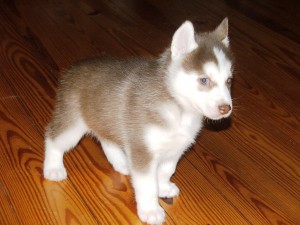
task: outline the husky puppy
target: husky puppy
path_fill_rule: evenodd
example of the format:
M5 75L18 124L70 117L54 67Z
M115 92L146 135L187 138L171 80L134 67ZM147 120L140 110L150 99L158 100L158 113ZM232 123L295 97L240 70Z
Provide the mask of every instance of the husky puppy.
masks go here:
M45 146L44 177L49 180L58 181L68 178L63 162L64 153L75 147L85 134L92 134L100 141L104 152L115 170L126 175L130 174L136 198L138 215L141 220L149 224L162 224L166 214L159 204L158 197L167 198L179 195L179 188L169 180L174 172L178 161L189 146L193 143L202 126L202 121L204 117L215 120L227 117L232 113L232 103L230 89L232 78L232 59L229 47L228 30L228 21L226 17L219 26L212 32L195 34L193 24L187 20L180 26L173 36L171 46L160 57L153 59L129 59L97 58L85 60L75 65L62 76L57 96L57 101L52 120L46 129Z

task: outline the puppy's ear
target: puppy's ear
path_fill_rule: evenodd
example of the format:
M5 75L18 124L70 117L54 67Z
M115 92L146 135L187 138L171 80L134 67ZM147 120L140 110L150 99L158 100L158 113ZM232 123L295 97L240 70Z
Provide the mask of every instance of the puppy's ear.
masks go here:
M228 24L228 19L227 16L213 32L212 34L227 47L229 46L228 29L229 31Z
M192 51L198 46L195 40L194 28L191 22L190 21L186 21L179 27L173 36L171 47L172 59L175 59Z

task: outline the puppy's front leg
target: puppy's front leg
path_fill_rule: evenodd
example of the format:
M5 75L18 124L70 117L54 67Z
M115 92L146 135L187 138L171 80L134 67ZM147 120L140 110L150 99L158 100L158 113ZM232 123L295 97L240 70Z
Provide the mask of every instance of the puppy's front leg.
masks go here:
M132 181L135 191L137 206L138 215L141 220L149 224L162 224L165 218L165 213L163 209L158 202L158 189L157 166L157 162L153 162L156 160L152 160L149 166L146 170L139 171L135 169L132 169Z
M176 196L179 195L179 189L176 184L170 181L171 176L174 174L176 167L178 161L180 157L178 156L161 163L158 168L158 177L159 191L158 195L162 198L171 198Z

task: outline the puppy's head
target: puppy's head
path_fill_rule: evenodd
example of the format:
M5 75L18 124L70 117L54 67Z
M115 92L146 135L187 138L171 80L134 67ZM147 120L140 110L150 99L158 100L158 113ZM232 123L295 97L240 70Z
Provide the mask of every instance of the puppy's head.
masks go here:
M193 26L191 22L187 21L180 26L173 36L171 48L171 54L170 77L169 82L171 83L173 95L185 106L198 111L207 117L214 120L227 117L232 113L232 103L230 90L232 79L232 59L229 47L228 30L228 21L226 17L219 26L212 32L195 35Z

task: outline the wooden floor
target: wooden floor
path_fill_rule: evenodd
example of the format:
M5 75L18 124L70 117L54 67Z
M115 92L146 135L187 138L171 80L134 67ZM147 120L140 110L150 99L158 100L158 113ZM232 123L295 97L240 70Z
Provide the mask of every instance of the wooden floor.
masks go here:
M26 224L30 225L61 224L115 224L128 225L141 224L137 217L133 193L129 178L114 172L106 160L100 146L91 139L85 138L77 149L64 156L69 178L65 181L56 183L44 180L42 175L44 152L43 148L44 128L49 121L53 107L59 74L76 61L85 57L97 55L111 55L123 57L138 56L150 57L157 56L169 45L174 31L186 19L191 20L200 31L214 28L225 16L229 16L231 45L236 57L235 81L233 91L235 109L232 119L221 123L208 123L197 139L197 143L181 160L173 179L181 189L181 195L171 203L160 201L167 214L166 224L189 225L215 225L224 224L233 225L300 224L300 17L298 0L277 1L269 0L253 0L161 1L123 0L0 0L0 224Z

